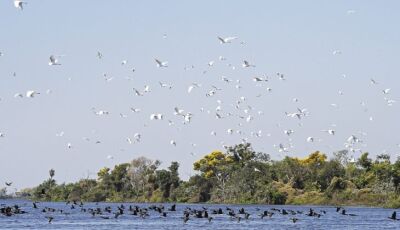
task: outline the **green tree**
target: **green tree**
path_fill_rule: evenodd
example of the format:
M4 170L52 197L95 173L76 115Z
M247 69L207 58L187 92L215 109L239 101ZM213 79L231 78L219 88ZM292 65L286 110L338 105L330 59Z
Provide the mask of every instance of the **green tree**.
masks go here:
M198 161L194 162L194 170L200 171L202 176L208 179L214 180L218 183L215 184L216 188L215 195L218 196L221 201L225 201L225 195L226 183L229 178L230 174L230 168L234 161L233 157L223 153L220 151L214 151Z
M128 189L127 186L128 184L129 186L128 167L129 169L130 165L129 163L123 163L125 164L120 164L115 166L113 170L111 171L110 176L110 180L113 187L114 191L119 192L123 191L124 189Z
M392 179L396 192L399 193L400 177L400 159L397 159L395 163L392 166L392 171L391 176L392 174Z
M131 161L128 171L128 173L130 180L129 180L133 190L136 197L143 195L147 195L145 194L146 191L148 197L150 195L154 186L148 184L153 184L155 181L155 172L161 163L159 160L154 161L144 157L140 157Z
M372 160L369 158L368 157L369 153L368 152L364 152L366 153L363 153L359 159L358 158L357 164L367 171L369 171L371 169L372 165Z

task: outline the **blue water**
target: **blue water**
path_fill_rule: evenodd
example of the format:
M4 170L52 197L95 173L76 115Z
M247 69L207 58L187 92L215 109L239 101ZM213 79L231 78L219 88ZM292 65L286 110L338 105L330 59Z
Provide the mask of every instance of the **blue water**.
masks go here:
M161 217L160 213L153 210L149 210L150 217L143 218L129 214L129 205L136 205L142 208L148 207L153 204L147 204L124 203L125 209L125 213L116 219L113 214L104 214L101 216L109 216L111 219L104 219L97 215L94 218L89 212L82 212L80 207L77 204L75 209L70 209L71 205L59 202L46 202L38 203L38 209L33 208L32 202L20 200L0 200L1 207L18 204L21 209L27 212L26 214L16 214L10 217L0 214L0 229L110 229L197 229L273 229L358 229L362 230L367 229L400 229L400 221L395 221L388 219L392 212L397 210L391 209L360 207L344 207L347 213L358 215L354 216L342 215L336 212L336 208L327 206L294 206L248 205L222 205L200 204L177 204L175 213L167 211L167 217ZM183 210L187 207L193 209L202 210L203 207L207 208L213 219L210 223L206 218L195 218L192 215L187 223L183 223ZM303 214L287 215L282 215L277 212L271 217L265 217L261 219L260 214L265 210L271 211L271 208L282 209L297 211L303 211ZM248 220L243 219L239 222L227 215L226 207L231 207L237 214L239 209L243 207L245 211L251 214ZM83 208L95 208L99 207L103 209L107 206L112 206L112 212L116 212L117 208L122 203L84 203ZM308 211L310 208L322 214L320 218L307 216ZM43 213L42 209L46 207L53 208L58 210L63 209L64 213L59 211L48 213ZM217 215L211 214L211 210L221 208L225 212L221 215ZM290 219L294 217L300 219L294 224ZM48 223L48 216L54 217L52 223ZM167 210L172 204L163 204ZM326 210L326 215L321 212ZM154 204L158 206L161 204Z

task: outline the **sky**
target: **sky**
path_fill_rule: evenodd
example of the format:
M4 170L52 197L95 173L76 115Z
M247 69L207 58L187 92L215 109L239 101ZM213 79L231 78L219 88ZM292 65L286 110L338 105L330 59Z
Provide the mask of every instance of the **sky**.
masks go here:
M400 151L399 127L399 89L400 32L398 28L400 3L396 1L233 1L151 1L105 0L93 1L29 0L22 10L15 8L11 0L1 0L0 5L0 134L0 182L13 181L12 190L36 186L48 177L48 169L55 168L57 182L70 182L89 177L94 179L99 169L130 161L141 156L162 161L162 168L168 167L172 160L180 163L180 176L185 179L194 174L193 162L214 150L224 150L223 145L235 145L248 140L255 150L270 154L272 159L280 160L285 156L304 157L317 149L331 156L334 151L345 149L345 143L352 134L360 140L352 145L352 155L357 158L364 151L374 156L385 152L395 160ZM183 124L183 117L174 114L175 106L193 115L190 123ZM307 110L300 119L284 114L298 112L298 108ZM217 37L238 37L229 43L221 44ZM50 55L56 55L60 65L49 66ZM157 67L155 59L168 61L168 67ZM142 92L147 85L151 89L142 96L135 95L134 88ZM127 138L133 140L136 133L141 135L140 142L129 144ZM163 120L150 120L150 114L163 114ZM32 99L25 96L29 89L38 93ZM188 93L188 87L194 83L201 85ZM242 67L244 59L255 67ZM335 136L320 130L335 130ZM269 81L254 82L255 76ZM139 108L141 112L133 113L130 108ZM173 87L160 87L159 81ZM306 142L307 137L313 137L315 142ZM100 111L108 111L106 115L96 115ZM279 79L277 73L283 74L285 80ZM210 97L205 95L214 90L215 94ZM294 130L289 136L283 130ZM279 152L280 143L286 151ZM382 92L386 89L391 89L386 95ZM223 117L217 120L216 113ZM15 97L20 92L23 97Z

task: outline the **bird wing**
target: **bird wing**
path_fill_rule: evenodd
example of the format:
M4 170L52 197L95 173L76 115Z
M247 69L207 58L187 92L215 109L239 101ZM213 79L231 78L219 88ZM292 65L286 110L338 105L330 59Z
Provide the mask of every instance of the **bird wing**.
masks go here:
M226 39L225 37L225 42L229 42L233 40L237 39L237 37L227 37Z
M33 97L33 96L35 92L33 91L27 91L26 94L27 97Z
M188 93L189 93L193 90L194 86L192 85L188 87Z
M52 63L56 63L57 61L57 60L54 55L51 55L50 58L50 62Z

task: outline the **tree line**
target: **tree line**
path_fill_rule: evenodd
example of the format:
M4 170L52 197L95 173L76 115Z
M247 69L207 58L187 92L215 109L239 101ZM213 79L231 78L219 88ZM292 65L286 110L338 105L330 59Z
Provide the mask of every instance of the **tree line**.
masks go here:
M55 171L50 169L49 178L35 188L25 190L21 193L35 200L64 201L111 201L120 202L124 201L141 202L200 202L233 203L292 204L337 204L400 207L400 159L392 162L389 155L385 154L378 155L374 160L370 158L368 153L364 153L357 159L351 159L347 150L335 152L329 160L325 154L318 151L311 153L304 159L286 156L283 160L272 160L268 154L254 151L249 142L229 147L224 151L213 151L192 164L197 174L192 176L186 181L181 180L178 172L179 162L172 162L167 169L159 169L160 161L140 157L133 160L129 163L119 164L112 169L107 167L100 169L97 175L97 179L82 179L74 183L64 183L58 184L54 178Z

